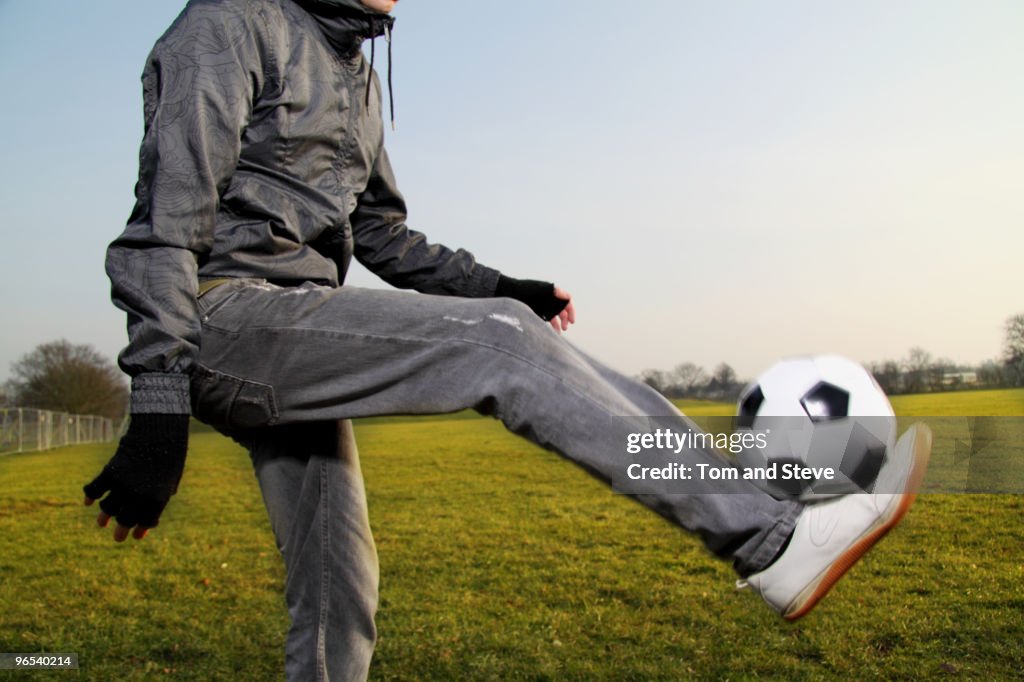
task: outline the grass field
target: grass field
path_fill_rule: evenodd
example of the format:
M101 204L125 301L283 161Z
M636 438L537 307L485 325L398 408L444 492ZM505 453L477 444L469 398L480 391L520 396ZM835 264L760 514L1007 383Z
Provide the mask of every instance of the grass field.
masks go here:
M456 679L823 679L1020 678L1024 665L1024 495L922 495L904 523L852 570L813 614L796 624L784 624L751 593L735 592L730 566L709 556L697 542L623 496L615 495L571 465L510 435L493 420L463 414L440 418L376 419L358 423L357 430L382 568L380 640L370 677L383 680ZM94 510L81 508L81 487L110 456L109 446L81 446L42 453L0 457L0 652L78 652L78 673L6 673L12 680L77 676L83 679L280 679L286 619L281 592L283 573L247 457L239 447L212 432L193 436L187 473L159 528L144 541L114 545L94 524ZM892 400L900 415L1024 415L1024 390L899 397ZM729 405L685 403L683 409L697 417L730 412Z

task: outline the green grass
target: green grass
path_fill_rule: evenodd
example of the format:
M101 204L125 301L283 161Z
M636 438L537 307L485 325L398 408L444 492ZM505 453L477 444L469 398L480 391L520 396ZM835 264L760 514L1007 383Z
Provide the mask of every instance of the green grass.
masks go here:
M897 414L901 416L1019 416L1024 415L1024 389L992 389L990 390L965 391L892 396L891 401Z
M830 679L1013 678L1024 669L1024 525L1024 497L1013 495L922 495L905 522L845 578L811 616L794 625L782 622L752 594L734 591L730 566L709 556L696 539L670 526L626 497L615 495L575 467L516 438L492 420L461 414L447 417L363 421L357 428L382 570L380 639L371 674L372 679ZM192 441L186 478L158 528L144 541L116 545L94 525L94 510L81 507L80 488L111 454L104 446L82 446L0 459L0 652L78 652L81 679L280 679L286 618L281 593L283 573L247 457L237 445L213 433L197 433ZM944 394L957 405L945 414L1023 414L1024 391ZM942 414L944 396L907 396L893 400L900 413ZM694 416L729 413L731 406L686 404ZM47 673L6 673L15 680Z

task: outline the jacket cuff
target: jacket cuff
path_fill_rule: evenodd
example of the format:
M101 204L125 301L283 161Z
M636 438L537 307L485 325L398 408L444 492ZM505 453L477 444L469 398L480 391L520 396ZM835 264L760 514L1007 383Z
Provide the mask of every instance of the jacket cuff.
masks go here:
M499 271L488 267L477 264L474 268L467 285L465 293L463 295L467 297L482 298L494 297L500 275Z
M145 373L133 377L131 384L130 413L135 414L190 414L190 383L188 375L177 373Z

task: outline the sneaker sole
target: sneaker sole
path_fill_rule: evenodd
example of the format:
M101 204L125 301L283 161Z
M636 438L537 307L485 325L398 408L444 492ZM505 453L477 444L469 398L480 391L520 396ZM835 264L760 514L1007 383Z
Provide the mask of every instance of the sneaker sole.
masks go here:
M907 481L907 485L893 511L882 518L836 560L820 578L805 589L804 593L798 596L783 615L784 620L795 621L809 613L849 569L888 532L900 522L913 503L924 477L931 451L932 437L931 431L926 425L919 423L912 426L914 433L914 440L912 448L913 464Z

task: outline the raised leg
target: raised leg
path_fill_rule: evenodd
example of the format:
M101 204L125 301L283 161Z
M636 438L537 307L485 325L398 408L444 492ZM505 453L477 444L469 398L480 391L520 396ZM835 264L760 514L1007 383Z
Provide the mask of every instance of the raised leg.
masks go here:
M288 289L240 280L214 289L204 321L201 362L211 373L197 393L200 412L207 401L202 396L223 394L226 384L236 399L224 414L223 399L209 400L225 422L262 419L283 424L374 415L447 412L470 407L498 418L512 431L558 453L608 484L622 479L628 462L624 450L623 429L645 429L647 416L667 417L680 430L696 428L650 389L614 371L576 349L520 303L507 299L466 299L347 287L331 288L309 285ZM791 533L801 505L776 500L745 480L695 481L686 494L673 494L655 488L635 490L636 499L680 526L700 535L711 552L731 560L743 576L766 567ZM692 466L702 463L718 468L725 463L716 450L688 448L664 457Z

